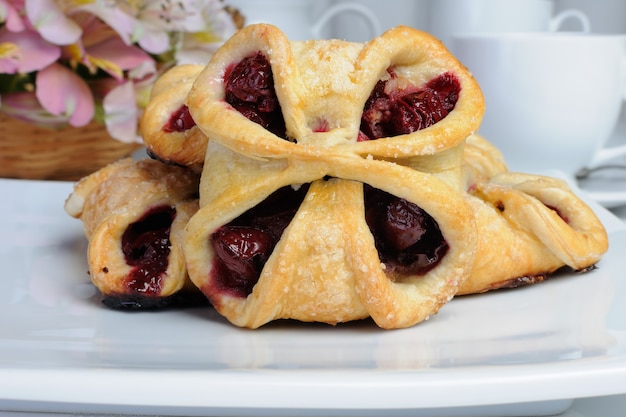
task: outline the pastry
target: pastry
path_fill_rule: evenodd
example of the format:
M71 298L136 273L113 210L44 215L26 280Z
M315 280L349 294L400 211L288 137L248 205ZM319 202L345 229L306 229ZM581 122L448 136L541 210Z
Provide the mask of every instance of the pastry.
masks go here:
M565 181L545 176L509 172L498 150L478 135L472 135L467 141L465 160L468 185L468 201L472 209L479 230L476 259L469 277L460 287L458 295L484 292L501 288L511 288L540 282L562 268L578 271L593 268L608 248L608 239L605 228L590 207L574 194Z
M220 66L219 62L230 59L226 54L233 53L233 46L221 49L217 58L218 65L204 72L202 92L195 96L197 108L202 105L198 100L212 100L212 110L202 109L206 125L213 125L212 133L220 125L219 133L235 139L237 122L242 115L259 123L262 128L284 139L299 137L301 141L347 145L354 145L354 130L360 128L355 152L364 155L374 154L397 158L433 153L458 144L459 136L476 129L482 117L482 96L476 84L465 82L466 96L456 104L457 111L444 122L407 141L406 134L434 123L423 119L431 117L441 118L446 109L427 110L429 98L424 99L420 107L411 109L410 101L425 92L416 90L416 85L432 81L427 91L437 83L439 89L458 87L439 64L422 62L411 49L410 41L402 38L402 32L410 29L399 28L371 42L371 46L362 50L362 45L336 41L316 42L320 47L312 48L305 42L288 42L280 30L268 25L251 25L264 34L256 42L266 42L264 48L283 61L281 82L274 92L273 70L265 55L241 57L248 51L254 50L254 45L236 46L240 58L239 73L254 70L268 75L267 86L250 85L242 86L242 77L233 75L233 67ZM168 70L155 84L142 123L142 132L149 153L158 160L196 167L204 158L207 137L200 132L185 103L190 87L203 67L199 65L181 65ZM362 61L362 65L350 64L353 71L348 77L364 79L346 80L345 85L330 86L328 80L309 70L314 65L331 74L342 54L355 55L348 58ZM435 39L424 33L415 31L411 39L416 42L423 42L433 60L450 60L449 54ZM387 99L395 108L393 120L377 121L380 111L375 108ZM321 94L327 89L346 90L327 98L308 100L307 94ZM223 99L207 96L215 83L223 83L229 91L216 91ZM368 137L377 138L384 136L386 130L393 130L397 139L380 142L368 141ZM377 93L369 97L368 89L353 91L370 82L373 76L376 81ZM222 106L237 107L240 114L214 116ZM278 101L294 106L288 116L282 114ZM304 113L298 108L305 104L311 107L307 113L310 120L303 120ZM248 95L259 102L246 104L238 96ZM231 43L241 42L246 35L239 34ZM256 139L244 137L243 141L256 145ZM328 111L329 99L338 107ZM328 129L333 129L333 135L320 135ZM364 106L368 107L361 121L360 117ZM318 51L327 62L319 62ZM292 68L288 64L295 60L297 65ZM284 52L286 42L291 49ZM373 71L381 72L381 80ZM391 125L400 126L401 133ZM266 109L257 112L252 107ZM341 124L350 119L350 125Z
M345 164L339 174L367 177L367 187L361 181L342 179L334 176L300 184L289 184L276 188L276 183L256 183L231 189L202 208L189 222L186 232L185 251L191 278L219 311L235 324L254 328L278 318L335 323L372 316L378 325L387 328L406 327L425 319L451 298L469 270L473 261L475 233L473 219L460 193L433 175L382 161L373 161L365 167L357 163ZM212 171L245 166L251 172L263 172L265 163L247 159L212 141L209 146ZM406 231L405 219L379 221L383 213L401 213L406 210L415 218ZM223 156L222 160L228 167L219 164L218 156ZM392 187L387 183L390 177L394 179Z
M510 172L499 150L476 133L485 107L479 87L464 67L431 35L400 26L365 44L334 40L291 42L275 26L261 24L245 27L219 49L206 67L178 66L164 75L155 86L143 128L150 153L161 161L120 161L81 181L66 203L67 212L83 221L89 241L90 274L109 306L138 308L164 305L176 294L203 294L224 318L241 327L256 328L279 318L334 324L371 317L381 328L404 328L426 320L453 297L537 283L564 267L577 271L592 269L608 248L606 231L591 209L573 193L564 181L542 176ZM168 232L171 248L155 261L132 265L123 249L146 234L134 232L152 215L165 218L165 226L150 229L149 235ZM156 270L150 279L136 279L147 269ZM179 131L166 134L162 126L179 125Z
M149 102L144 111L140 125L143 141L150 156L165 163L183 166L199 171L203 163L208 138L196 127L186 104L186 98L196 77L204 67L204 65L185 64L176 66L165 72L153 85Z
M325 322L331 324L370 317L382 328L408 327L426 319L453 297L473 265L476 235L473 218L464 195L461 169L464 139L479 127L484 105L480 90L469 73L433 36L400 26L363 45L335 40L291 42L274 26L258 24L245 27L221 47L195 81L186 102L197 126L209 139L200 186L200 208L186 227L184 249L191 278L221 314L238 326L256 328L278 318Z
M466 189L471 188L475 182L487 180L499 174L505 173L509 171L507 164L504 157L498 148L479 134L474 134L466 138L464 149L463 164L463 171L465 186Z
M67 213L83 222L85 234L88 239L88 263L91 280L103 295L103 301L108 307L131 309L159 307L183 300L187 302L199 298L197 289L188 279L182 248L182 234L187 221L197 210L198 176L187 169L166 165L150 159L139 161L123 159L96 172L78 182L64 205Z

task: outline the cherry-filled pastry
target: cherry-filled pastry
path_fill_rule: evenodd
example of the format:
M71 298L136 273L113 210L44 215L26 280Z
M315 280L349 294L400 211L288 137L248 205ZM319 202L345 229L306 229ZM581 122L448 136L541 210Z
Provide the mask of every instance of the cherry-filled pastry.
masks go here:
M155 288L153 300L166 299L192 284L226 320L240 327L257 328L278 318L334 324L371 317L378 326L388 329L409 327L428 319L456 295L473 294L537 283L564 268L577 271L590 271L608 249L607 233L595 214L562 180L509 171L499 150L477 133L485 106L479 86L465 67L430 34L404 27L394 28L365 44L335 40L291 41L275 26L261 24L246 26L218 49L207 66L178 66L167 72L155 85L141 125L151 161L121 161L79 182L65 209L85 223L92 279L113 304L126 300L141 309L136 287ZM135 264L123 249L147 238L136 228L169 240L165 255ZM152 269L158 278L148 282L135 279L141 269ZM152 213L169 212L165 226Z
M284 318L333 324L370 317L382 328L408 327L426 319L453 297L474 263L476 234L472 214L464 195L461 169L464 139L479 127L484 105L480 89L467 71L433 36L400 26L365 44L334 40L290 42L282 32L271 25L253 25L243 29L221 47L195 81L185 102L196 125L209 139L200 186L200 208L186 227L185 251L190 277L222 315L238 326L255 328L273 320Z
M154 158L168 164L188 167L196 171L200 171L203 163L207 142L206 136L196 127L186 104L186 98L196 77L204 67L203 65L187 64L173 67L160 76L151 88L150 100L143 113L140 125L142 138L148 153Z
M133 161L129 158L112 164L79 181L64 205L66 212L82 221L88 242L88 262L90 277L93 283L101 292L104 304L112 308L129 309L142 309L160 307L174 303L179 304L198 299L198 289L189 281L182 246L182 233L189 219L197 210L198 175L185 168L169 166L154 160Z
M465 148L464 171L466 179L467 199L474 214L478 237L476 258L469 277L461 286L457 295L479 293L501 288L512 288L540 282L559 270L584 271L594 266L608 249L608 239L605 228L590 207L574 194L567 184L562 180L544 176L509 172L499 150L479 135L472 135L467 140Z

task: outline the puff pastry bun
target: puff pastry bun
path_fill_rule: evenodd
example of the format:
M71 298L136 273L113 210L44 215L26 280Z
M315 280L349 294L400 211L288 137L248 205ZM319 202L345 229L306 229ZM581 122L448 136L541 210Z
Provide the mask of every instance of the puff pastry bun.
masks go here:
M564 181L546 176L509 172L499 151L483 138L476 134L467 139L465 151L465 170L467 177L468 200L479 229L476 260L469 277L461 286L458 295L484 292L495 289L516 287L540 282L564 266L578 272L593 267L608 249L608 238L605 228L591 208L578 197Z
M223 316L237 325L254 328L279 318L336 323L369 317L383 328L408 327L427 318L453 297L470 270L474 258L476 234L470 208L464 197L461 167L464 140L479 126L484 106L480 90L467 70L434 38L425 33L400 26L363 45L335 40L290 42L281 31L271 25L252 25L240 31L217 51L210 63L197 77L186 101L196 126L209 138L200 187L200 210L191 218L185 233L185 254L191 278Z
M169 166L149 159L138 162L125 158L102 169L78 182L65 204L65 211L72 216L81 219L88 239L88 262L91 281L101 291L105 305L117 308L139 308L160 307L190 296L197 291L188 279L182 247L183 230L189 219L197 210L198 176L186 169ZM178 292L188 292L177 300Z
M151 90L150 100L144 111L140 125L142 138L149 155L156 159L168 164L185 166L197 171L201 169L208 140L201 130L196 127L186 104L186 98L196 77L204 67L204 65L185 64L176 66L170 69L157 79Z

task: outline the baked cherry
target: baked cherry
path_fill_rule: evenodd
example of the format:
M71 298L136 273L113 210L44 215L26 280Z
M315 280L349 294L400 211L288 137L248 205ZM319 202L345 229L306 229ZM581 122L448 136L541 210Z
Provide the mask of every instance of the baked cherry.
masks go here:
M166 125L164 125L163 130L168 133L177 132L184 132L190 129L196 125L196 124L191 115L187 106L188 105L183 105L173 113L168 121Z
M416 244L423 237L426 232L424 227L428 221L425 217L425 213L414 204L402 199L393 199L384 208L385 217L381 223L381 230L383 237L395 250L402 251Z
M296 189L290 186L284 187L274 192L258 205L244 213L226 225L221 227L211 235L210 242L215 252L215 258L213 266L213 279L219 291L227 292L236 297L245 297L251 293L254 286L257 282L265 264L302 202L308 189L308 183Z
M244 297L249 294L258 280L260 274L276 243L271 234L265 231L249 227L237 226L222 226L211 238L216 256L220 261L220 281L222 285L238 295Z
M455 107L461 89L459 80L454 74L446 72L431 80L421 87L406 86L400 90L396 90L396 76L393 71L389 71L391 79L379 80L366 102L361 119L361 129L358 140L370 140L410 133L427 128L445 118Z
M167 269L171 243L169 238L171 226L176 214L175 209L169 206L158 206L149 210L138 220L128 226L122 236L122 250L127 264L133 268L127 279L126 285L130 292L148 295L156 295L160 293L163 275Z
M280 105L274 87L274 81L271 66L266 56L259 51L245 58L238 63L228 68L225 75L225 101L247 118L252 121L259 124L269 131L282 138L286 138L286 128Z
M427 213L415 204L406 200L366 185L365 190L365 210L366 220L374 238L381 262L385 263L388 272L392 274L413 275L423 275L432 269L440 262L447 252L449 247L436 221Z

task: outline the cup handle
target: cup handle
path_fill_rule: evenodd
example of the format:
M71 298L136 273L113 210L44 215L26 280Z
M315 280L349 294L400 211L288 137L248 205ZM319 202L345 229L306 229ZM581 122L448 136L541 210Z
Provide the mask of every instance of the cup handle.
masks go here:
M371 34L370 38L372 38L380 35L382 31L379 20L375 14L368 8L360 4L348 2L346 3L339 3L331 7L324 12L312 26L311 30L314 37L317 38L321 37L321 32L325 25L335 16L343 12L354 12L363 16L366 20L372 33Z
M593 167L601 165L609 161L622 156L626 155L626 145L617 145L619 146L608 147L600 149L594 156L593 160L589 165Z
M590 21L587 15L583 12L579 10L575 9L568 9L562 11L552 18L549 24L549 31L558 31L564 22L569 19L574 19L579 21L581 28L581 32L591 32L591 26Z

